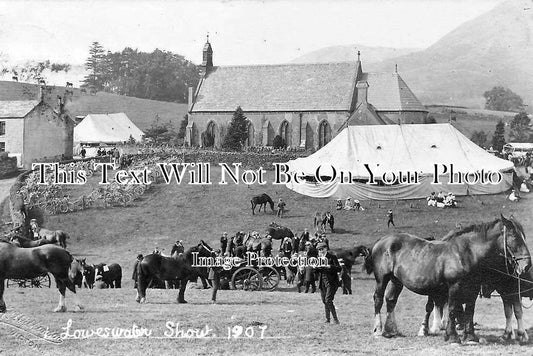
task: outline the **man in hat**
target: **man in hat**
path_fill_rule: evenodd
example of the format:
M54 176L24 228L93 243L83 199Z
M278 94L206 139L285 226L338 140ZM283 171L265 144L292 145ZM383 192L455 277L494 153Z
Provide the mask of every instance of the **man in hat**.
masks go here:
M210 266L209 269L208 279L209 279L211 284L213 287L212 292L212 296L211 300L213 304L217 302L216 301L217 292L220 287L220 275L222 271L223 267ZM222 251L219 249L215 251L215 258L221 258L222 256Z
M228 252L228 244L229 244L233 243L229 240L228 239L228 233L224 231L220 239L220 244L222 252L224 253Z
M137 270L138 264L143 260L143 256L142 254L138 254L137 258L134 264L133 269L132 280L134 280L134 289L137 289L137 275L138 277Z
M172 257L175 253L178 255L182 253L184 253L184 248L183 244L181 240L177 240L173 246L171 251L171 255Z
M327 266L317 268L318 276L319 288L321 292L321 297L325 307L326 323L330 323L330 316L332 316L335 324L339 324L339 322L334 304L333 302L336 291L340 284L339 281L338 274L342 269L336 256L330 252L326 243L321 241L317 246L319 257L324 257L327 261Z

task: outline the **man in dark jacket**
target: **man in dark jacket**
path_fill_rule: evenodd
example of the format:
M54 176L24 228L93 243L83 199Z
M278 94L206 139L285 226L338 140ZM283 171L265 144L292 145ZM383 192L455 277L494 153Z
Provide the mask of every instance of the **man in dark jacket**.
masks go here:
M335 294L339 285L338 273L341 271L341 267L337 258L335 255L328 251L328 245L324 242L320 242L317 246L319 253L319 257L326 257L328 266L317 268L318 274L319 288L321 292L321 297L325 307L326 323L330 323L330 315L332 316L335 324L339 323L333 302Z

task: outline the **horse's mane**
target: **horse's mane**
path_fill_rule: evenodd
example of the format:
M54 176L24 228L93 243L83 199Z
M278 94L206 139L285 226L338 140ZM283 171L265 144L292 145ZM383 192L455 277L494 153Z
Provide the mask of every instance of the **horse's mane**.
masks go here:
M477 224L472 224L463 228L458 231L451 232L443 237L440 241L448 241L457 237L468 234L474 232L483 234L485 237L487 232L502 220L496 219L491 222L485 222Z

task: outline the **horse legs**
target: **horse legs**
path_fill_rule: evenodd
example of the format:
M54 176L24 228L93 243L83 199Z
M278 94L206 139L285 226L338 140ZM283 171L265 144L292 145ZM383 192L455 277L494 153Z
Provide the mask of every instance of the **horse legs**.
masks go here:
M6 305L3 299L4 290L5 286L5 280L4 278L0 278L0 313L5 313L6 311Z
M512 339L513 337L512 317L513 313L513 305L511 301L509 299L502 297L502 300L504 308L504 313L506 320L506 324L505 329L503 335L499 338L503 341L508 341Z
M151 280L149 281L143 274L142 267L141 269L140 263L137 268L138 268L137 273L137 290L136 301L139 303L146 303L146 290L148 286L149 282L153 281Z
M513 300L514 315L517 320L518 327L517 328L517 333L516 337L520 344L523 344L528 343L529 340L527 332L524 327L522 316L523 316L523 312L521 300L519 297L514 297Z
M255 205L253 201L251 201L252 211L252 215L255 215L255 211L256 203Z
M59 302L58 306L54 309L54 312L64 312L67 310L65 302L65 297L66 287L65 283L58 278L56 276L56 282L60 295Z
M373 332L375 336L382 336L383 332L381 317L381 310L383 303L383 299L386 287L390 279L391 278L387 276L383 276L380 280L376 273L376 285L374 294L373 298L374 300L375 322Z
M479 342L479 338L475 335L474 326L474 322L473 318L474 318L475 303L477 296L477 292L476 295L471 298L469 302L466 303L464 311L462 318L458 321L463 324L464 330L464 340L468 342Z
M394 310L397 303L398 298L403 288L403 284L396 278L394 277L390 280L392 281L392 285L387 294L386 298L387 312L385 325L384 329L383 336L388 337L392 337L398 335L398 330L395 318Z
M428 336L429 334L429 327L428 325L430 316L434 308L434 302L432 298L428 296L428 297L425 309L426 313L421 328L419 329L418 336Z
M185 278L181 280L181 282L177 300L179 304L180 303L187 303L184 298L185 291L188 280L188 278Z
M453 343L460 343L460 339L457 333L456 328L457 298L458 293L460 288L460 284L455 284L450 287L448 294L448 318L444 340L449 341Z

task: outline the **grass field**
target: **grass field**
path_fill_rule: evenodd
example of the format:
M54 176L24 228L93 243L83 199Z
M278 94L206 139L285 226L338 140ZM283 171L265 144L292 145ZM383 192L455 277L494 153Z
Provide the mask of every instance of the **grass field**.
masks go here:
M266 175L267 185L218 185L219 172L213 169L211 186L158 184L131 207L93 210L47 217L46 227L65 230L71 234L68 250L77 256L86 257L89 263L118 262L124 267L123 290L80 290L79 296L85 307L85 312L52 313L58 298L56 289L7 289L4 297L10 313L21 313L54 332L61 333L70 318L73 324L71 329L131 328L133 324L152 330L152 337L136 339L116 339L93 338L85 340L66 339L60 346L37 342L38 350L33 350L26 339L15 339L7 326L0 324L0 354L12 355L43 354L103 354L107 355L184 354L382 354L402 355L423 354L439 355L460 354L531 354L531 347L500 343L497 338L503 332L504 322L503 309L499 298L479 300L475 319L478 324L478 334L489 342L485 345L465 346L449 345L443 341L442 335L425 338L415 336L423 318L425 298L406 290L401 294L397 309L399 327L404 336L390 339L372 337L374 283L372 277L362 273L360 264L354 267L354 295L346 296L338 293L335 300L341 322L340 326L323 324L323 307L318 294L299 294L282 281L279 290L272 292L219 291L218 305L210 305L210 290L189 289L186 293L187 305L176 305L177 292L173 290L148 290L147 305L136 304L131 276L133 263L138 253L150 253L156 245L167 254L176 239L182 239L187 247L203 239L217 248L220 235L226 230L231 234L239 230L264 232L267 225L274 220L300 233L305 227L311 229L315 210L332 210L336 219L337 234L327 234L332 247L351 247L357 244L370 244L387 232L386 213L390 207L395 213L396 229L424 236L442 236L458 224L492 220L501 214L512 214L523 224L527 234L533 227L531 216L533 199L527 196L518 204L507 201L504 194L480 197L460 197L458 209L440 209L429 207L421 200L390 202L362 202L365 212L334 211L334 200L309 198L272 184L271 172ZM253 196L265 192L275 200L281 197L287 202L288 213L286 218L278 219L269 211L252 216L249 199ZM219 338L185 340L165 337L167 321L181 323L179 327L201 329L208 325ZM253 329L254 337L227 340L227 328L238 325ZM525 310L526 328L533 325L532 310ZM258 338L257 333L266 326L265 339ZM86 187L69 188L72 196ZM67 294L67 306L72 307L72 294Z

